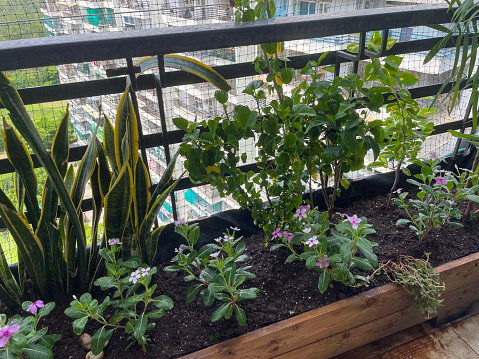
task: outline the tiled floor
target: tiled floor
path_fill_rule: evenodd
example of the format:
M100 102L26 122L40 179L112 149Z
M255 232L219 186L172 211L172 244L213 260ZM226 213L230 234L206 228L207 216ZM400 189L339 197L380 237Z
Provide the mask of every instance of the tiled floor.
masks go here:
M393 335L371 343L353 351L345 353L333 359L479 359L479 303L476 303L469 315L450 323L437 328L433 327L429 322L408 329Z

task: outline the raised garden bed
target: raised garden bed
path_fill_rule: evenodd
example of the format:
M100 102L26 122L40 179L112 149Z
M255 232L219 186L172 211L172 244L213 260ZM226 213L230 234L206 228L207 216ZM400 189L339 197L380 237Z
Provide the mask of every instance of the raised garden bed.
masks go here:
M400 286L390 283L329 305L296 316L182 357L183 359L204 358L278 358L330 358L420 323L426 321L423 315L415 311L411 311L408 316L404 314L410 303L410 298ZM446 286L443 296L444 301L436 316L436 320L441 321L452 315L462 311L479 298L479 252L437 267L439 273Z

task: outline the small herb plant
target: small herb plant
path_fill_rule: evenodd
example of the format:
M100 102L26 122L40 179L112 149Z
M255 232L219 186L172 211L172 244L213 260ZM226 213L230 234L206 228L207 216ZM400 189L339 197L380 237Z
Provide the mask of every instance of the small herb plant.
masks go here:
M29 359L44 358L53 358L53 354L52 350L54 343L62 337L58 334L47 334L48 329L47 327L37 330L39 319L47 315L56 307L54 302L44 304L42 300L38 300L34 302L27 301L22 304L22 309L34 315L25 317L15 315L7 321L6 314L0 314L0 356L3 358L12 359L24 357Z
M187 289L186 300L187 304L193 301L199 294L206 306L212 306L216 299L223 303L212 313L211 321L215 322L222 318L230 319L234 311L237 320L240 325L246 325L246 312L237 304L243 300L256 298L259 289L255 288L239 289L246 279L257 277L248 271L252 266L239 267L238 265L251 259L244 252L246 246L241 237L234 239L235 233L240 229L232 227L232 234L228 231L221 237L215 239L216 244L207 244L198 251L194 249L200 234L200 230L197 224L187 225L184 220L175 221L176 227L175 231L185 238L187 244L183 244L176 250L177 254L171 261L177 263L164 269L168 272L184 270L188 275L183 279L188 282L193 281L197 282Z
M445 288L444 282L441 284L439 275L429 262L429 254L426 252L426 259L417 259L410 256L400 255L396 262L390 261L380 264L379 268L375 271L374 275L384 272L390 280L402 286L407 293L413 297L410 307L415 308L429 319L433 313L437 313L437 309L441 304L444 299L440 299L441 293Z
M476 193L479 189L478 185L470 187L465 186L469 179L475 180L478 176L465 171L456 173L441 170L439 164L440 160L433 154L429 160L425 163L417 161L415 162L421 165L421 173L413 176L419 180L412 179L406 180L412 184L417 186L420 190L417 195L418 199L410 199L406 202L408 192L395 191L400 195L394 199L394 203L405 210L410 219L399 219L395 225L401 225L410 224L409 228L416 232L421 242L433 228L439 228L446 223L454 227L462 227L461 223L454 220L460 220L462 215L460 211L457 207L457 201L464 198L477 199ZM415 208L412 212L410 207Z
M132 257L125 261L121 258L117 259L121 244L118 239L109 239L110 248L101 249L99 253L105 261L108 275L95 281L95 285L100 286L103 291L115 288L112 300L108 295L101 304L88 293L83 294L79 299L75 296L69 307L65 311L66 316L77 319L73 322L73 330L78 336L82 333L86 324L90 318L100 323L102 327L93 335L91 342L91 350L95 356L103 350L105 342L109 340L116 329L122 329L131 336L127 337L130 342L127 349L137 342L146 352L146 346L151 339L146 333L155 327L155 323L148 320L161 318L165 315L164 311L173 308L173 301L168 297L164 295L153 297L157 284L150 286L152 275L157 272L155 267L151 268L144 265L139 268L140 257ZM107 321L103 314L109 305L115 310L115 314Z
M353 274L352 269L356 267L364 270L372 270L378 266L377 256L373 252L373 248L377 243L369 241L366 236L375 232L367 222L366 218L341 214L343 220L332 228L327 216L327 212L320 213L316 210L309 210L309 206L300 206L295 215L297 219L289 225L287 230L281 232L280 227L273 231L271 241L282 241L273 245L271 251L286 246L292 253L286 258L286 264L295 260L305 260L307 268L320 272L318 283L318 288L321 293L325 292L328 288L333 286L333 282L338 282L345 285L355 286L358 281L367 282L368 278L357 274Z

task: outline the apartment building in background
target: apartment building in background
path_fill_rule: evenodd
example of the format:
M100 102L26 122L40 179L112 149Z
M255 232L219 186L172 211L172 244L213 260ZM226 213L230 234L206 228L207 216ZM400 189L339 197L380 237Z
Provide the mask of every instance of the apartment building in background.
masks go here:
M234 9L228 0L46 0L41 7L44 17L44 24L50 36L86 33L219 23L234 21ZM200 121L223 114L223 108L214 98L215 89L208 83L167 88L164 97L168 129L174 129L171 119L181 116L191 121ZM370 9L380 7L417 4L422 1L362 0L276 0L276 17ZM120 94L70 100L71 121L79 143L86 144L104 113L113 123ZM236 206L232 200L220 197L215 189L210 186L203 186L176 193L178 213L181 218L196 219ZM58 66L61 82L66 83L106 78L106 69L127 66L122 60L63 65ZM357 41L357 35L343 35L326 38L292 41L285 43L285 56L289 56L343 49L350 43ZM252 62L256 56L257 46L240 47L212 50L183 54L212 66L230 64L234 62ZM444 52L442 58L435 59L427 66L420 67L424 59L424 54L406 55L402 67L408 71L414 71L423 82L437 81L437 74L442 73L446 75L452 66L451 53ZM162 132L158 110L158 100L154 89L137 92L140 115L144 134ZM230 110L237 104L251 104L251 99L241 92L254 77L229 80L232 87L227 105ZM416 28L392 29L389 36L400 41L439 36L433 29L422 27ZM162 147L148 149L148 161L153 182L157 182L166 167L165 153ZM172 220L171 203L166 202L158 218L165 223ZM242 144L243 149L253 159L256 146L251 142ZM350 65L343 65L341 72L345 73ZM298 71L296 82L303 81ZM101 127L97 133L102 136ZM286 92L293 88L294 82Z

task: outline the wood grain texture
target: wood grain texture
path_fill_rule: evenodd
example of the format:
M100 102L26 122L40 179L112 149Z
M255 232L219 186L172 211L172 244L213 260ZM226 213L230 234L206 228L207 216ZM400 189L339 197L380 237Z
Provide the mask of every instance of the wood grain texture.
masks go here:
M183 357L183 359L216 359L225 358L258 359L298 357L299 358L327 358L344 352L425 321L424 317L419 313L414 313L405 318L403 314L410 301L410 297L397 285L391 283L355 296L296 316L244 335L207 348ZM477 291L473 288L479 281L479 252L438 267L437 269L446 285L443 296L445 300L444 315L461 307L476 297Z

